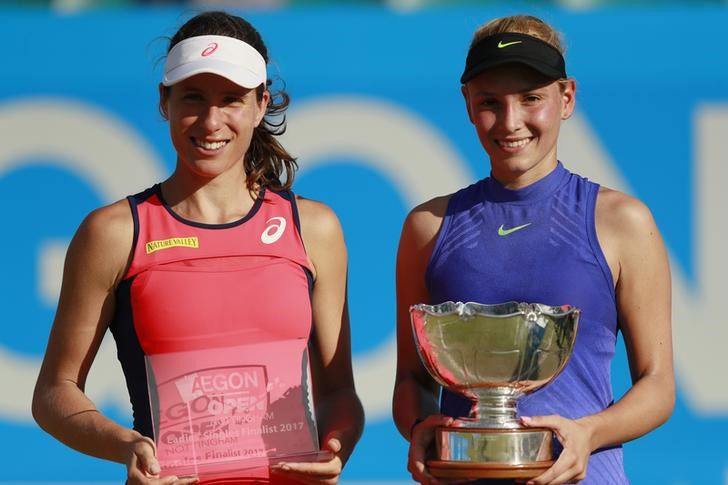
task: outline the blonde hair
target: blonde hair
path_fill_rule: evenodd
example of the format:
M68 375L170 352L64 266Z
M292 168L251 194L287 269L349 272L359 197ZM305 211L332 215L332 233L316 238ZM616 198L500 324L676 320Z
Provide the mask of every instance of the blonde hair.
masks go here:
M471 48L477 43L484 38L493 35L508 32L519 33L533 36L548 43L560 51L562 55L566 52L563 44L562 35L541 19L534 16L526 15L514 15L498 18L490 21L478 28L475 32L470 46Z

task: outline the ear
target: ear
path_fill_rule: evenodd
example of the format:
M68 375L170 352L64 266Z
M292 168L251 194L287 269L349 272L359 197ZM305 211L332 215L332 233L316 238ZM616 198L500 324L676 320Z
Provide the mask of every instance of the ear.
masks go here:
M575 108L576 98L575 99L576 89L576 83L573 78L569 78L563 83L562 102L562 108L561 119L565 120L571 117Z
M256 115L255 122L256 128L260 124L264 117L266 113L267 107L270 101L271 95L270 97L270 92L266 89L263 93L260 101L258 104L258 111Z
M469 91L467 85L467 84L461 86L461 92L464 98L466 110L469 118L470 122L474 124L474 120L471 108Z
M169 88L164 86L161 82L158 86L159 94L159 110L165 120L168 120L168 96Z

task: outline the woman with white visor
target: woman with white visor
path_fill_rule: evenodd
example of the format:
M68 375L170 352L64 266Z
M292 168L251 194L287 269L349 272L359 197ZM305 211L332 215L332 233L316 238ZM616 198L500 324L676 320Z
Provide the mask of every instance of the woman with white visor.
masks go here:
M286 397L297 396L300 404L306 400L306 390L315 402L318 446L329 455L322 461L309 462L292 460L243 472L224 483L335 483L363 428L363 411L353 385L346 297L347 255L341 227L335 214L324 204L295 196L290 190L297 164L275 138L284 131L288 96L282 91L272 95L266 72L268 52L257 30L242 18L222 12L204 12L187 21L171 39L160 89L160 111L169 123L171 140L178 156L172 176L142 192L91 212L80 226L68 250L58 308L34 395L33 414L40 426L62 442L83 453L127 465L128 484L192 484L202 477L165 476L156 455L149 396L152 387L145 370L145 356L301 339L311 362L302 372L313 382L289 389ZM114 337L134 412L134 429L129 429L102 415L84 392L86 378L107 327ZM272 437L279 429L271 424L261 430ZM222 381L210 380L207 384L220 387ZM276 386L271 380L263 393Z

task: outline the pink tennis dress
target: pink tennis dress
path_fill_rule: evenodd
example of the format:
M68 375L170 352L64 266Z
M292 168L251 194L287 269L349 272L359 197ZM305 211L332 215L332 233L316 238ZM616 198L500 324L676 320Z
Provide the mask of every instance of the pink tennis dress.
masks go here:
M200 445L228 439L230 453L249 452L247 441L229 427L208 425L202 432L203 417L196 417L195 411L208 415L223 409L232 420L259 410L258 419L267 419L283 398L306 401L311 392L307 348L312 329L311 292L313 281L311 269L301 237L295 196L290 192L263 191L246 217L232 223L211 225L186 220L171 210L164 200L159 184L128 198L134 219L134 244L131 264L117 290L115 316L110 328L117 345L118 357L124 372L133 410L134 429L151 438L160 423L153 420L149 396L151 391L160 402L165 398L165 388L188 389L187 413L169 413L169 420L184 416L188 423L179 422L179 426L208 440L197 443L196 456L201 456ZM250 349L248 359L261 359L254 355L282 341L291 342L298 353L294 365L299 381L293 397L289 388L285 396L277 395L270 369L261 369L241 355L234 363L243 367L225 366L222 361L210 365L216 369L228 369L223 376L220 371L198 372L184 382L169 375L161 379L155 374L151 387L145 361L149 358L168 359L173 355L193 356L215 349ZM261 423L260 428L265 435L265 450L284 449L294 434L273 432L285 426ZM220 389L244 385L257 386L258 393L246 389L247 394L203 401L201 390ZM310 415L285 418L285 425L302 423L308 427L315 418ZM266 466L263 473L235 483L269 482ZM297 437L308 441L297 446L317 448L317 436ZM169 439L170 445L185 445L185 435L181 433ZM158 436L158 457L162 462L163 444ZM162 423L173 429L178 424L168 423L162 411ZM294 407L305 413L306 405ZM279 408L279 422L284 411Z

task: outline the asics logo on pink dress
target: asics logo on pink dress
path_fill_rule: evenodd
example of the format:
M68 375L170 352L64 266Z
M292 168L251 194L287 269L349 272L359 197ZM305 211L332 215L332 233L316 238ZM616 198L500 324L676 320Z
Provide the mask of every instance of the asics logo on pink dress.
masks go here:
M274 243L280 239L284 232L286 227L286 219L282 217L272 217L266 222L268 225L261 235L261 241L265 244L270 244Z

